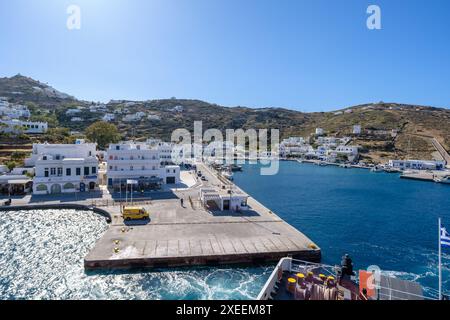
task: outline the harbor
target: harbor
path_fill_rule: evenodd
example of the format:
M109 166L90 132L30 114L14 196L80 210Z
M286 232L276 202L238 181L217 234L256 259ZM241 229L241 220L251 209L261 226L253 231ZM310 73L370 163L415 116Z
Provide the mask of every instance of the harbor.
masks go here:
M182 178L188 181L181 187L152 192L149 196L143 198L137 192L134 200L114 199L106 192L93 193L91 197L75 199L70 199L68 195L54 196L36 196L13 200L10 206L3 206L0 210L11 210L66 209L91 210L104 216L109 225L107 230L84 259L84 265L87 270L96 269L122 269L144 267L172 267L229 264L251 264L263 262L278 261L281 257L290 256L309 261L321 261L321 249L311 240L231 182L222 177L215 171L204 164L198 164L197 171L202 173L202 180L192 171L183 171ZM145 208L150 214L150 219L141 221L124 221L121 211L125 203ZM223 202L230 201L227 208L219 208L209 201L201 202L200 195L206 190L211 195L224 198ZM235 197L246 201L245 207L237 211L230 207Z
M426 296L435 296L436 290L435 217L443 213L448 220L448 188L432 183L425 191L420 181L406 181L390 174L375 174L365 170L346 170L333 166L322 167L306 163L300 164L294 161L282 161L280 165L280 173L275 176L259 176L260 165L243 164L243 171L234 173L234 184L272 210L283 220L315 241L320 248L323 263L332 265L338 262L344 253L350 253L355 263L355 269L375 264L385 272L403 279L415 280L422 285ZM111 210L121 199L112 200L94 193L90 199L78 195L78 202L87 207L94 205L111 213L112 222L108 224L103 216L86 211L53 209L1 212L0 238L4 244L4 262L18 255L29 257L18 262L19 269L6 263L2 273L3 281L1 286L5 296L17 297L85 299L255 299L269 277L276 263L256 261L249 264L196 266L140 269L88 270L84 269L84 260L115 225L118 232L123 227L136 231L135 222L122 223L118 211ZM182 220L182 211L191 212L190 202L186 199L183 210L178 199L171 195L170 190L165 190L133 198L133 203L151 208L151 223L168 224L172 218L155 209L166 201L171 202ZM53 195L21 199L13 198L12 206L27 201L30 206L43 205L43 200L56 205L75 201L74 195L65 195L58 198ZM174 193L188 196L187 188L202 188L192 172L182 171L182 181L189 181L187 187L179 187ZM428 200L419 202L411 201L418 193ZM22 227L19 232L12 231L19 223ZM443 285L446 292L450 288L447 280ZM444 265L448 266L448 256L443 256ZM444 271L444 280L448 278L447 266ZM117 246L110 241L110 250ZM188 224L178 226L188 229ZM382 222L383 228L375 227ZM118 247L123 251L123 242ZM404 240L410 245L404 247ZM9 285L14 280L15 286Z
M124 223L117 208L113 213L113 221L109 229L86 257L84 263L86 269L144 267L167 267L265 262L274 261L288 255L312 261L319 261L321 256L319 247L306 236L285 222L273 212L251 197L247 199L249 209L238 212L217 210L213 211L206 210L197 198L201 188L212 188L219 189L223 184L212 170L201 163L198 168L207 179L192 189L174 192L172 199L154 201L145 207L150 213L150 222L143 224L139 222ZM244 192L233 184L234 193ZM180 199L184 199L182 205Z

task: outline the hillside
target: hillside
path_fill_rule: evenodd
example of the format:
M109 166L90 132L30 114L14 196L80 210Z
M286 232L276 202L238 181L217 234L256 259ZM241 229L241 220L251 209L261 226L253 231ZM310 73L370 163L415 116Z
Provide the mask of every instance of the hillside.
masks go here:
M125 138L141 138L154 137L169 139L172 131L178 128L193 130L193 121L203 121L203 129L216 128L222 130L227 129L269 128L280 129L282 137L295 136L307 136L314 132L316 127L322 127L329 135L351 135L353 125L359 124L364 131L370 130L376 133L355 137L353 142L361 146L365 157L374 161L395 157L408 157L429 159L436 155L429 137L435 137L448 151L450 146L450 110L432 107L379 102L378 103L355 106L330 112L304 113L288 109L276 108L255 109L244 107L226 107L197 100L173 99L138 101L110 101L102 112L89 111L89 107L95 103L80 101L69 95L58 91L47 85L27 77L19 75L9 78L0 78L0 96L8 97L11 101L29 105L33 115L33 119L46 120L54 127L62 127L81 132L90 124L101 119L105 112L115 114L117 118L111 122L116 124ZM77 116L84 120L80 122L71 122L71 116L66 115L67 110L76 106L85 110ZM122 117L142 111L145 115L140 121L124 122ZM399 133L394 137L378 133L384 131L394 130Z

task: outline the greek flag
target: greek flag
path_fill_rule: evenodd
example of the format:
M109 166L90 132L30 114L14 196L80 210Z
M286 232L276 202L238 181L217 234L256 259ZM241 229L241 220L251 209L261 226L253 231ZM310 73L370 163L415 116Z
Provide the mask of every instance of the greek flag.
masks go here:
M442 248L443 247L450 247L450 235L446 228L441 226L441 232L440 239Z

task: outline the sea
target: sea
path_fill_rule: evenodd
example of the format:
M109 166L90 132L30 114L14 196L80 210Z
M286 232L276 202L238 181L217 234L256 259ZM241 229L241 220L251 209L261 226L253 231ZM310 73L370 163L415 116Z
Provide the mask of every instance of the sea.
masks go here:
M334 166L320 166L292 161L281 161L277 175L261 175L262 164L243 164L243 171L234 173L235 183L282 218L312 239L322 249L322 261L327 264L339 264L342 256L347 253L353 259L356 269L365 269L372 265L380 268L383 273L404 279L416 281L424 287L424 293L431 298L437 298L438 278L438 216L450 229L450 185L401 179L398 174L386 173L376 173L363 169L347 169ZM243 266L231 266L141 270L103 271L84 271L83 258L107 229L107 224L104 218L89 211L59 210L37 210L31 211L0 212L0 299L238 299L255 299L273 269L274 264ZM443 249L443 291L450 294L450 250Z

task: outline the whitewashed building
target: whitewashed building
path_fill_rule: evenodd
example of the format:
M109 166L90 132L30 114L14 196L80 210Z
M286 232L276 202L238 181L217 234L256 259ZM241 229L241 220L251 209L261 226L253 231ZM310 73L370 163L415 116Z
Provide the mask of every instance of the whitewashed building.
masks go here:
M92 191L98 189L98 160L96 156L96 144L92 143L86 143L82 140L78 140L75 144L34 144L31 157L25 160L25 165L30 166L35 166L35 176L33 179L33 194L52 194L82 192Z
M106 156L107 165L106 174L108 187L113 188L116 190L124 188L128 179L138 181L138 188L142 190L159 188L163 184L178 184L180 181L180 168L177 166L167 166L160 160L160 151L156 148L151 146L147 143L123 142L116 144L110 144Z
M338 156L342 156L347 157L347 160L351 162L355 161L358 157L359 152L358 150L358 146L344 145L339 145L334 151L337 157Z
M27 106L19 105L15 105L4 101L0 107L0 116L6 117L10 119L28 118L32 115L31 114Z
M315 130L315 134L318 135L323 135L324 133L324 132L323 128L316 128Z
M354 125L353 127L353 131L352 133L356 135L360 135L361 133L361 125Z
M248 195L239 189L227 190L222 189L218 190L210 188L202 188L199 193L199 198L203 205L211 211L237 211L248 210L249 208L247 201L248 199Z
M445 168L445 162L443 161L420 160L389 160L388 165L389 167L396 168L402 170L441 170Z
M37 122L23 121L16 119L11 120L0 120L0 132L7 133L19 133L21 132L29 134L41 134L47 132L48 128L48 122Z
M139 121L146 115L145 112L137 112L134 114L132 114L124 116L122 120L126 122L135 122Z
M102 120L106 122L109 122L114 120L115 119L115 115L111 113L107 113L103 115Z

